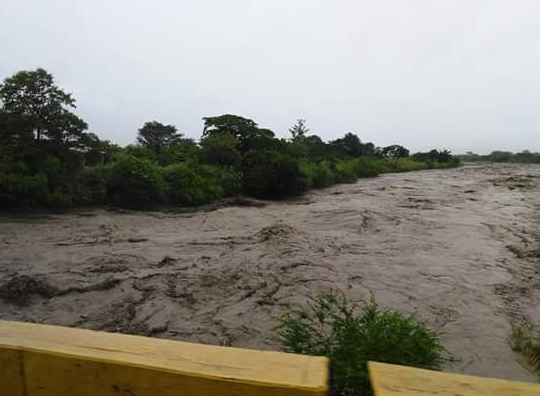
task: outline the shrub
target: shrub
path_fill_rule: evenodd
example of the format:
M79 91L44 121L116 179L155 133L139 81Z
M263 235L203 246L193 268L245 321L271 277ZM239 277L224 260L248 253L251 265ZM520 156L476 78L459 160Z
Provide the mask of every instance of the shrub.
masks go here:
M110 202L116 205L133 208L139 208L144 207L161 202L163 195L163 179L160 168L149 160L137 158L129 155L119 155L111 166L109 172L109 177L107 183L107 195Z
M165 193L167 202L178 205L198 205L209 202L222 196L222 190L218 185L216 179L203 175L200 169L197 171L186 164L176 164L168 166L164 170L164 177L166 184Z
M350 396L371 394L367 369L367 361L375 361L425 368L437 368L444 350L437 333L428 329L413 317L404 315L391 309L382 309L372 300L358 312L355 306L351 306L341 293L333 291L321 293L305 308L290 310L278 318L277 330L286 352L322 356L330 358L332 375L331 384L333 393Z
M428 164L424 162L420 162L414 161L408 158L402 158L398 159L381 159L380 162L383 167L384 167L386 172L395 172L412 171L428 169Z
M356 170L352 162L353 161L342 161L335 164L334 169L334 181L337 183L354 183L357 179Z
M531 324L527 322L523 323L517 324L512 324L511 346L514 351L522 353L527 359L531 366L540 371L540 343L534 340L532 333L534 332Z
M332 185L334 182L334 175L330 166L327 161L323 161L315 165L314 170L312 182L313 183L313 187L318 188L326 187Z
M298 161L290 156L279 152L266 150L260 151L250 150L245 155L242 161L243 181L244 192L249 195L259 198L267 198L274 199L299 194L305 187L304 180L300 172Z
M242 178L240 172L233 167L214 166L208 165L203 165L199 168L201 172L205 177L214 179L214 183L221 189L223 196L228 197L236 196L241 192L242 186Z
M88 204L95 204L99 205L107 203L107 168L101 167L91 167L93 168L88 168L82 171L78 177L76 184L76 192L75 190L76 199L79 203Z
M34 174L30 174L27 165L21 162L11 162L5 158L0 158L0 202L3 206L10 207L30 205L31 206L38 205L43 203L48 192L47 179L44 174L40 173Z
M52 208L65 208L73 206L73 200L72 196L65 192L58 186L54 191L46 194L44 203L48 206Z
M361 178L366 177L376 177L380 173L384 171L384 167L381 165L380 161L372 157L360 157L351 161L352 167L357 177Z
M240 163L241 157L240 153L237 148L238 144L238 139L233 135L226 133L227 134L213 135L208 136L201 140L201 146L200 157L202 162L214 165L223 166L229 166L236 167Z

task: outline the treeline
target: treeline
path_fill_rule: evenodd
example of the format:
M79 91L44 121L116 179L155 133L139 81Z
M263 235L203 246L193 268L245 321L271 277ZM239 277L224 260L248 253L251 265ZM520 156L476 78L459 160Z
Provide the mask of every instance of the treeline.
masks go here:
M470 152L464 155L459 156L463 161L472 162L499 162L522 163L540 163L540 153L536 152L532 152L528 150L524 150L518 153L514 153L509 151L504 151L496 150L498 151L493 151L489 154L485 155L481 155Z
M396 145L381 148L361 141L357 135L348 132L341 138L328 142L309 132L305 120L300 120L289 130L291 137L287 139L277 138L272 130L262 128L252 120L234 114L203 118L204 128L199 143L180 134L176 127L154 121L145 123L138 131L135 144L121 147L88 132L88 125L74 113L75 99L56 85L52 75L40 68L34 71L21 71L4 80L0 88L0 202L1 208L48 207L68 207L74 205L115 205L134 208L164 205L190 206L202 204L216 199L244 194L259 198L277 199L302 193L308 189L329 186L335 183L351 183L362 177L371 177L383 172L406 171L459 165L459 160L444 149L411 155L406 148Z

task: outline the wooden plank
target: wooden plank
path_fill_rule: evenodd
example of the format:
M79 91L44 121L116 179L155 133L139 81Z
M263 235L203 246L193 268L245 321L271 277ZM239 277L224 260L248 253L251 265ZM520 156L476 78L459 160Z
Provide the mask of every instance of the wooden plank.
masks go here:
M373 362L369 362L368 365L370 377L375 396L540 396L540 384L520 382L455 374Z
M0 394L4 396L22 396L26 395L24 380L22 361L22 357L20 352L15 350L5 349L0 348Z
M195 344L158 339L52 326L0 321L0 356L14 356L14 352L21 353L27 394L14 392L11 396L117 396L121 395L138 396L230 396L234 395L251 396L311 396L326 395L328 390L328 362L326 358ZM10 371L16 363L9 360Z

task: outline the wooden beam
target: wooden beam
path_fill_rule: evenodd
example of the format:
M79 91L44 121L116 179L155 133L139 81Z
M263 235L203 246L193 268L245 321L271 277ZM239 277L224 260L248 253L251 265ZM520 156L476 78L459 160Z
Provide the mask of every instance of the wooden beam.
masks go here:
M217 396L322 396L328 393L328 362L326 358L195 344L159 339L45 325L0 321L0 395L5 396Z
M485 378L426 370L388 364L369 362L368 365L370 377L375 396L540 396L540 384L508 381L499 379Z

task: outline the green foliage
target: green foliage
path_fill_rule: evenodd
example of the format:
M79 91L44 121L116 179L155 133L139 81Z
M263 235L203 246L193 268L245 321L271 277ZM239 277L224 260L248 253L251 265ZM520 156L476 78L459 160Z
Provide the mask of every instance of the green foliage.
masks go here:
M381 161L373 157L366 156L354 159L351 162L353 168L358 178L367 177L376 177L380 173L386 171L386 167L382 166Z
M303 180L300 171L298 161L289 155L274 151L258 151L252 150L245 154L242 162L243 180L243 186L244 192L258 198L263 198L276 199L299 194L303 188Z
M239 171L233 167L229 167L206 165L200 166L200 171L205 177L213 179L216 184L221 190L222 197L232 197L241 193L242 189L242 177Z
M165 150L171 150L174 145L182 138L182 134L177 133L177 128L172 125L165 125L156 121L146 122L139 130L137 140L142 146L146 147L155 153L158 154Z
M533 339L533 327L530 323L526 322L524 323L512 324L512 332L510 341L513 350L522 354L526 357L531 366L540 371L540 343Z
M444 350L437 333L428 329L414 317L405 315L390 309L382 309L372 300L359 308L350 304L340 292L322 292L305 307L288 311L278 318L277 331L286 352L329 357L331 363L332 381L331 385L333 394L351 396L371 394L367 369L367 361L375 361L432 369L438 368Z
M63 149L78 146L83 132L87 127L86 123L68 109L75 108L75 101L70 94L60 89L54 82L53 76L44 70L39 68L34 71L21 71L6 79L0 87L0 99L3 104L3 111L24 117L26 128L22 129L38 142L44 139L48 140L48 145L58 152Z
M12 163L8 158L0 158L0 204L4 207L16 207L33 206L44 202L48 193L47 180L43 173L35 174L31 174L26 164L19 162Z
M309 188L320 188L327 187L333 184L335 179L334 175L330 166L328 162L324 161L317 164L306 161L300 162L300 168L302 176L305 181L304 184Z
M465 161L480 162L500 162L523 163L540 163L540 153L536 152L532 152L528 150L524 150L518 153L514 153L507 151L494 151L487 155L480 155L469 152L465 155L461 155L460 158Z
M103 205L108 203L107 194L107 190L108 168L100 166L85 169L79 174L76 186L75 198L78 203L89 205Z
M278 144L278 140L274 138L275 134L271 130L259 128L257 124L253 120L239 116L227 114L219 116L203 118L204 122L203 138L219 135L231 135L238 139L238 149L241 153L245 153L251 150L264 150L273 149Z
M145 123L138 131L137 143L122 148L87 131L87 124L74 113L75 98L57 86L52 75L41 68L17 73L5 79L0 86L0 201L4 207L92 205L109 203L129 207L145 207L163 204L196 205L242 192L256 197L277 199L301 193L311 187L317 188L339 183L352 183L359 177L375 176L382 172L456 166L460 162L447 151L433 151L415 154L416 163L407 159L408 149L395 145L381 149L370 143L363 143L357 135L349 133L327 144L318 135L310 135L305 120L301 119L290 129L292 140L277 139L273 131L260 127L252 119L230 114L204 118L203 136L200 145L178 133L175 125L165 125L155 121ZM507 160L508 152L493 153L494 160ZM524 152L518 157L533 161L535 154Z
M116 205L134 208L147 207L162 202L163 194L163 177L160 169L157 165L146 159L142 159L127 155L119 155L114 163L110 166L107 184L107 193L109 202Z
M352 133L347 133L343 137L330 142L330 146L331 150L335 155L343 157L356 157L360 156L364 154L363 145L358 136Z
M65 192L59 187L52 192L46 193L44 205L53 208L65 208L73 206L73 198L70 194Z
M334 182L339 183L353 183L357 181L357 176L356 169L352 161L341 161L333 164L334 177Z
M225 132L224 134L212 135L206 137L202 139L200 144L201 146L200 157L202 162L213 165L237 167L241 160L241 155L238 149L238 139L234 136Z
M166 200L170 204L190 206L203 204L216 199L222 196L222 190L216 179L200 169L196 170L186 164L176 164L168 166L164 170L164 177L166 184L165 192Z
M382 148L380 152L383 157L394 159L397 159L409 157L409 150L408 150L402 146L398 145L393 145Z
M416 162L411 159L407 158L391 159L386 158L379 161L381 168L381 172L394 172L411 171L424 170L429 168L429 164L424 162Z
M434 149L428 152L418 152L411 156L411 159L417 162L425 162L429 164L432 163L447 163L452 161L453 157L450 151L446 150L438 150Z

